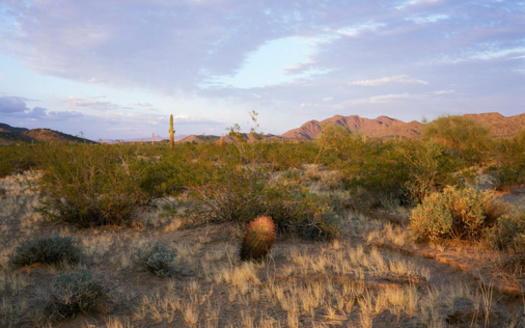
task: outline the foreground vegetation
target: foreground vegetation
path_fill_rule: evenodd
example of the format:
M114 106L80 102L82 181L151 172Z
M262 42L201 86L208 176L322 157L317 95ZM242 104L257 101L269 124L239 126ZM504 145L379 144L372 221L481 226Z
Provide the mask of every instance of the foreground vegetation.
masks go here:
M510 139L489 139L487 130L463 118L449 117L431 123L420 140L368 140L336 128L326 129L318 142L299 143L238 141L231 143L176 144L172 150L165 144L39 144L0 147L0 176L6 177L0 185L2 250L0 261L0 326L15 327L77 326L136 327L160 326L219 327L327 327L331 326L392 327L522 327L524 318L525 210L502 201L494 193L525 184L525 131ZM240 246L246 224L263 215L272 219L271 254L253 263ZM274 243L273 222L278 235Z

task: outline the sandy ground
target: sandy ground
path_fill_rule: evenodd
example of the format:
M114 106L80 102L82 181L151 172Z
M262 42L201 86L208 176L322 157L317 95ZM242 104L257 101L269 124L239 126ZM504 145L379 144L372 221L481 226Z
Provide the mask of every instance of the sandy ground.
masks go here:
M291 236L279 236L270 256L261 264L242 263L237 257L242 228L230 225L207 225L184 229L183 218L159 216L160 205L137 215L136 223L130 227L104 227L80 230L68 225L45 221L33 208L38 205L37 174L31 173L0 179L0 327L7 327L339 327L525 327L524 277L504 271L498 265L508 255L487 249L482 245L470 245L456 241L427 245L415 245L402 225L390 223L406 220L407 211L401 209L366 213L349 212L343 219L341 236L333 242L310 242ZM103 277L111 290L111 300L102 303L97 313L86 315L80 314L71 319L51 321L43 301L50 279L59 272L75 270L86 268ZM23 268L12 267L8 262L9 256L23 240L55 234L79 238L83 253L83 262L75 266L38 264ZM133 265L130 255L143 243L151 240L164 241L177 255L173 264L177 273L171 278L160 278ZM525 204L525 188L517 188L511 192L499 196L518 207Z

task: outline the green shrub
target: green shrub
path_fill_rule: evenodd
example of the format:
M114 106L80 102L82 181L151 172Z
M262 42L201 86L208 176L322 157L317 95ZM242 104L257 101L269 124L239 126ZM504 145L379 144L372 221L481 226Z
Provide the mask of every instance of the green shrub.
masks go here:
M53 278L44 298L47 303L48 308L52 315L65 319L73 317L76 313L87 313L95 310L100 303L106 299L108 290L102 278L93 276L91 272L87 270L79 270L81 271L70 273L62 273L57 275Z
M411 201L416 204L421 203L426 196L433 192L440 191L447 185L458 184L452 173L460 167L454 157L447 153L444 148L433 142L410 141L406 141L400 146L404 147L400 151L401 159L406 167L408 172L407 179L403 184L403 188Z
M331 199L309 192L300 181L291 181L274 177L267 167L262 166L242 167L233 164L229 164L221 167L210 167L208 183L192 187L190 195L200 202L201 206L197 210L196 215L206 220L214 222L228 222L247 223L255 217L266 216L272 217L278 229L283 232L293 232L310 239L320 239L333 238L337 232L337 216Z
M497 225L491 230L490 239L495 247L501 249L510 249L517 253L525 253L525 211L521 210L508 215L501 216L498 220Z
M81 255L81 251L78 245L78 241L70 237L61 237L57 235L49 237L37 238L23 242L20 246L16 248L14 252L10 257L10 261L12 264L21 266L30 265L34 263L55 263L62 262L75 263L79 262Z
M40 150L41 152L42 146L40 145L36 145L34 146L26 144L20 144L16 145L6 145L0 146L0 179L11 174L28 170L37 166Z
M427 124L423 131L423 138L432 140L437 144L441 145L462 158L467 162L471 164L477 164L485 162L488 157L486 153L490 149L491 140L489 136L490 128L481 124L466 116L448 116L441 117Z
M495 154L493 157L496 161L491 168L490 172L496 179L496 189L498 190L509 191L514 186L525 183L525 152L523 151L525 148L525 130L522 131L510 139L502 139L498 140Z
M410 218L410 228L415 237L420 240L446 238L457 238L471 240L475 240L481 237L491 228L497 224L497 220L509 211L508 206L494 198L494 193L490 191L480 192L472 188L465 188L459 189L449 186L444 189L443 192L435 192L426 197L412 212Z
M318 160L330 170L340 171L342 177L341 182L342 186L353 194L354 206L364 210L370 207L379 207L383 205L381 200L389 199L398 204L407 204L408 200L403 186L409 179L409 172L403 156L405 151L399 142L391 140L365 140L361 138L343 136L340 140L334 139L338 134L327 139L328 144L324 144Z
M42 196L40 211L47 217L57 220L76 224L81 227L85 227L110 224L120 224L130 221L132 214L137 208L150 202L154 196L145 192L137 182L143 180L147 165L141 161L140 157L136 154L129 155L125 153L126 149L110 145L94 145L78 144L76 145L50 145L42 158L44 173L40 183Z
M174 271L172 263L176 255L176 253L170 249L167 245L156 242L149 242L136 249L132 257L132 260L135 266L153 273L158 276L163 277L169 277L173 275Z

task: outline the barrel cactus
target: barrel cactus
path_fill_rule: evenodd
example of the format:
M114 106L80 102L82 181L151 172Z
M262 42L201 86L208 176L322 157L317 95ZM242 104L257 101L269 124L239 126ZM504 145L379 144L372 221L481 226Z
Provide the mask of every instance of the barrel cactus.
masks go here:
M260 217L252 221L247 227L242 242L240 254L241 260L245 261L252 260L259 261L263 259L265 255L269 253L276 236L275 225L270 217Z

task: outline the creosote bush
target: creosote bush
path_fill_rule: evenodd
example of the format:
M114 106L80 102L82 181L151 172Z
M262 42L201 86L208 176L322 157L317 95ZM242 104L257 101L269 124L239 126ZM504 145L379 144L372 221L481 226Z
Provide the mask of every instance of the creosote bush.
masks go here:
M52 316L57 316L64 319L70 318L79 313L87 313L97 309L106 299L109 290L101 277L94 276L89 270L81 270L80 271L71 273L62 273L58 274L52 279L51 283L44 296L49 311Z
M144 270L151 272L160 277L169 277L173 275L174 271L172 263L176 255L177 254L166 245L162 243L150 241L137 248L132 256L132 260L135 265L136 266Z
M190 196L199 201L202 206L196 211L197 215L213 222L226 222L247 223L255 217L264 216L271 216L280 232L291 232L296 233L308 239L331 239L338 233L337 225L338 217L332 199L310 192L301 182L275 178L273 173L265 166L239 167L234 164L229 164L222 167L210 167L207 183L192 187Z
M416 207L412 212L410 218L410 228L415 237L419 240L433 240L443 238L458 238L468 240L477 240L484 236L489 230L497 224L499 218L506 214L509 210L508 206L504 203L494 198L494 193L490 191L480 192L473 188L468 187L460 189L449 186L444 189L443 192L435 192L426 197L421 204Z
M486 160L484 154L489 148L491 141L489 137L490 127L484 125L475 121L471 118L466 116L443 116L427 124L423 131L423 138L432 140L436 143L445 147L450 151L461 157L465 161L472 164L479 164Z
M509 191L515 186L525 183L525 152L523 151L525 148L525 130L522 131L510 139L501 139L497 144L495 156L492 157L498 160L491 167L490 172L496 180L496 190Z
M80 144L76 145L49 145L48 149L43 153L42 163L44 174L41 180L42 204L39 210L48 218L71 223L84 227L113 224L122 224L130 221L133 212L139 207L150 202L153 196L141 189L140 184L145 174L146 166L137 154L127 154L121 149L114 145L91 145Z
M30 265L34 263L57 263L62 262L75 263L79 262L81 255L81 251L78 245L78 241L70 237L63 237L56 235L48 237L38 238L25 241L20 246L15 249L14 253L10 255L10 261L12 264L21 266Z
M499 218L496 227L495 225L490 234L490 239L495 247L501 249L509 249L517 253L525 254L525 210L521 210L510 214L504 215Z

